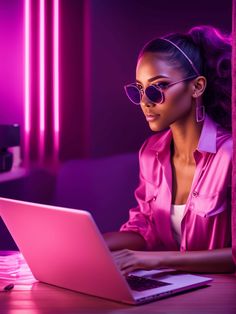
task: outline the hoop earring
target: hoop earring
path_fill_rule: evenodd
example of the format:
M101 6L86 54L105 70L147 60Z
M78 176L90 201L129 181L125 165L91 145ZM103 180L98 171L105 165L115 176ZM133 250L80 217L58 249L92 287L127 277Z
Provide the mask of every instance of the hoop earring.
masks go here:
M197 105L196 108L196 121L199 122L200 122L204 121L205 117L205 106L202 105L200 106Z

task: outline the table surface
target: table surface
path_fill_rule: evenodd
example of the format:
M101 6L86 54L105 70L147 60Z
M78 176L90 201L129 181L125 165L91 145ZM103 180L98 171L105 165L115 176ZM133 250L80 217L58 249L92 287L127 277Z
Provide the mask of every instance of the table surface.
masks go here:
M7 292L0 292L0 313L35 314L57 313L61 314L84 313L88 314L93 313L110 313L114 314L123 313L170 313L175 314L179 313L183 314L196 313L218 313L231 314L236 313L236 276L233 274L211 274L206 275L215 279L209 286L195 290L183 293L167 298L139 306L127 305L75 292L38 282L33 284L32 290L14 290Z

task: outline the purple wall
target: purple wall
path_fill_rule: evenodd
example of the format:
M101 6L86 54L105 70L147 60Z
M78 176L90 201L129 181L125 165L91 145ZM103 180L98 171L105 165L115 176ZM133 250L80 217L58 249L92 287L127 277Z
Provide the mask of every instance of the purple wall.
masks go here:
M24 47L23 36L23 13L21 1L13 0L1 0L0 3L0 113L0 124L15 123L22 123L23 119L23 98L24 94L23 59L24 56L23 51Z
M62 129L61 150L62 160L87 156L102 156L138 150L145 138L151 134L139 108L129 103L124 93L123 84L134 81L136 57L140 49L146 41L154 37L173 31L186 31L192 26L198 24L212 24L226 31L231 31L231 0L218 2L211 0L206 1L200 0L196 3L188 1L169 1L143 0L87 0L89 10L86 33L90 32L90 38L84 38L83 1L59 0L61 11L61 34L60 47L61 69L60 94L61 105L69 109L63 114ZM23 28L24 0L0 0L0 102L1 108L0 123L18 123L23 124L24 82L23 51L24 47ZM82 48L83 42L92 49L86 53ZM87 92L82 92L87 86ZM86 68L89 64L90 69Z

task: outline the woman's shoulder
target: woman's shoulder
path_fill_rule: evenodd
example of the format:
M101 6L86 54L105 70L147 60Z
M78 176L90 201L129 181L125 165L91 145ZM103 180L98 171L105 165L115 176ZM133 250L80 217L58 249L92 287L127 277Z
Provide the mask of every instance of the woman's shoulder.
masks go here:
M218 153L219 152L224 152L224 153L229 155L232 156L233 142L232 137L232 133L219 126L218 125L217 131L216 144Z

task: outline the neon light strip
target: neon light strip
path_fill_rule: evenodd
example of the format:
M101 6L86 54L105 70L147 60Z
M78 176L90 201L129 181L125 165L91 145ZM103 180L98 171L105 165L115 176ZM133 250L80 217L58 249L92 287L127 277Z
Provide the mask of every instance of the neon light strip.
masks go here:
M85 123L84 124L85 152L88 156L90 150L91 134L90 126L91 106L91 88L90 84L91 80L91 31L90 27L91 23L91 15L90 17L91 7L90 0L86 0L84 3L84 25L83 23L84 31L84 85L84 99L86 107L86 109L84 113L84 119Z
M30 65L29 46L30 36L29 27L30 19L30 15L29 10L30 12L30 7L29 0L25 0L25 61L24 59L25 65L25 132L29 134L30 128L30 82L29 84L30 76L29 72L30 70Z
M54 138L56 149L58 146L58 142L59 122L59 7L58 0L54 0L54 45L53 49L54 59L54 106Z
M44 47L45 45L44 40L45 42L44 33L44 16L45 12L44 4L44 0L40 0L40 81L39 79L40 85L39 89L40 91L40 131L44 133L45 127L45 94L44 90L45 86L45 73L44 68L45 64Z

